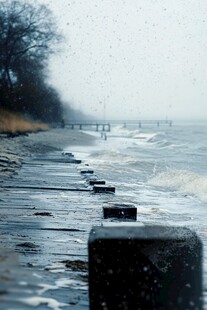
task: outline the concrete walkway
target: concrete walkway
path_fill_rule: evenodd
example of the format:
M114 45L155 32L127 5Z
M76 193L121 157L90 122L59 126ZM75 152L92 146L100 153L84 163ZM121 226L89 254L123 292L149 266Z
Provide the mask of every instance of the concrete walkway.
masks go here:
M100 225L102 218L102 205L108 195L94 194L85 177L79 170L80 165L71 157L58 152L51 154L35 156L26 160L18 174L9 179L0 179L0 246L1 250L0 259L0 309L49 309L89 309L87 274L87 262L88 258L87 245L89 233L93 225ZM111 200L113 195L109 195Z

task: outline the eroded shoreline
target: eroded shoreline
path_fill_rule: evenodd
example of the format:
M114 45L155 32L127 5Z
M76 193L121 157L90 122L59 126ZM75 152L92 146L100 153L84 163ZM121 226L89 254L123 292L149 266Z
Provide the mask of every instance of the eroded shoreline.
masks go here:
M32 156L32 154L43 153L54 151L61 150L65 147L73 145L90 145L94 143L95 137L87 134L80 131L58 128L52 129L36 133L31 133L27 135L21 135L13 137L8 137L4 134L0 134L0 177L9 177L16 173L21 166L24 158Z
M91 217L96 224L100 220L99 197L91 195L90 191L82 191L74 190L70 192L63 191L65 187L74 189L85 188L85 182L77 168L76 164L62 161L62 150L67 147L75 145L86 146L95 143L94 137L79 131L74 131L66 129L53 129L49 131L11 138L1 135L0 140L0 162L5 164L0 166L1 216L0 224L1 228L0 240L1 246L0 267L2 276L0 280L2 291L0 301L1 309L15 308L23 310L39 307L43 309L70 309L71 305L75 309L89 309L88 290L87 240L91 225ZM56 158L55 162L51 160L52 156ZM50 186L53 190L45 189ZM55 191L55 187L62 188ZM89 207L96 205L96 209Z

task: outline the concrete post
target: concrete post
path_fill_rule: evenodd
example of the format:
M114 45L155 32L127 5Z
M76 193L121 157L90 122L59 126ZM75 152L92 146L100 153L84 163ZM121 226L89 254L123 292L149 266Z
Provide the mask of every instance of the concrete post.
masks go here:
M94 185L93 190L95 193L115 193L115 187L111 186L99 185Z
M134 226L130 223L129 226L120 225L116 226L110 227L95 227L91 230L88 244L89 254L89 286L90 310L112 310L116 309L137 310L151 309L158 310L165 309L167 310L202 309L202 277L201 256L202 246L200 241L196 234L187 228L177 227L147 226Z
M103 215L104 219L110 218L123 219L121 220L126 219L135 220L136 222L137 216L137 209L135 206L126 204L120 204L116 203L114 204L110 204L106 206L103 207Z

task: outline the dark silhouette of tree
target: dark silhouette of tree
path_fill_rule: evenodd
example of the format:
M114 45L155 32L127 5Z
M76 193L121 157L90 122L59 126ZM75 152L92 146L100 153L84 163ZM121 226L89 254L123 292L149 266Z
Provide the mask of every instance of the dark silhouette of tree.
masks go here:
M47 85L46 68L49 55L56 50L61 37L57 32L52 13L45 5L34 5L21 1L1 1L0 4L0 106L2 106L19 112L23 112L30 115L34 118L50 122L60 119L62 111L61 102L57 93L52 87Z
M33 118L42 120L47 122L58 121L62 118L62 104L58 94L54 89L45 82L47 79L45 72L46 71L42 64L35 61L30 58L24 58L24 63L19 62L15 69L19 83L19 84L14 87L16 97L15 104L11 109L17 111L22 111L26 114L34 116Z

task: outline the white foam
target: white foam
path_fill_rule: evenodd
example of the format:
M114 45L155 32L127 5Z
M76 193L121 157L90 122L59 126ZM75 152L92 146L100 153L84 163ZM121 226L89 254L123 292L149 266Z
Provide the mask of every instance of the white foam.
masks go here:
M177 190L183 193L194 195L200 199L201 200L207 202L207 176L200 175L192 172L191 171L181 170L170 170L166 172L163 172L159 174L148 182L149 184L157 186L166 187L173 190Z
M115 223L117 222L103 222L102 221L101 226L106 227L143 227L146 226L142 223L134 222L127 223L129 222Z
M139 130L138 129L134 130L130 130L127 128L122 127L124 126L117 126L112 128L112 132L111 135L114 136L118 137L131 138L143 140L147 141L147 142L154 138L156 135L157 137L157 133L153 132L142 132Z
M68 243L66 242L72 241L76 243L82 244L86 244L87 242L88 241L77 238L68 238L66 239L58 239L53 241L55 242L64 243Z
M57 300L51 298L47 298L35 296L33 297L25 298L18 300L25 304L29 306L37 307L41 305L45 304L50 308L54 310L61 310L61 308L67 306L67 304L58 302Z
M57 288L58 287L69 287L75 289L87 290L88 288L88 286L83 281L71 279L65 278L61 278L56 281Z
M37 291L38 295L42 295L43 294L49 290L53 290L57 289L57 286L53 285L45 284L47 283L41 283L43 284L39 284L39 288L40 287L42 288Z
M120 126L113 126L112 129L112 134L118 136L128 136L128 135L131 131L122 125L118 125Z
M89 160L90 162L90 159L96 159L96 164L98 159L99 163L101 163L101 162L105 164L110 163L108 164L115 163L124 163L137 161L135 160L137 159L132 156L121 153L118 149L112 148L111 149L96 151L90 154Z

